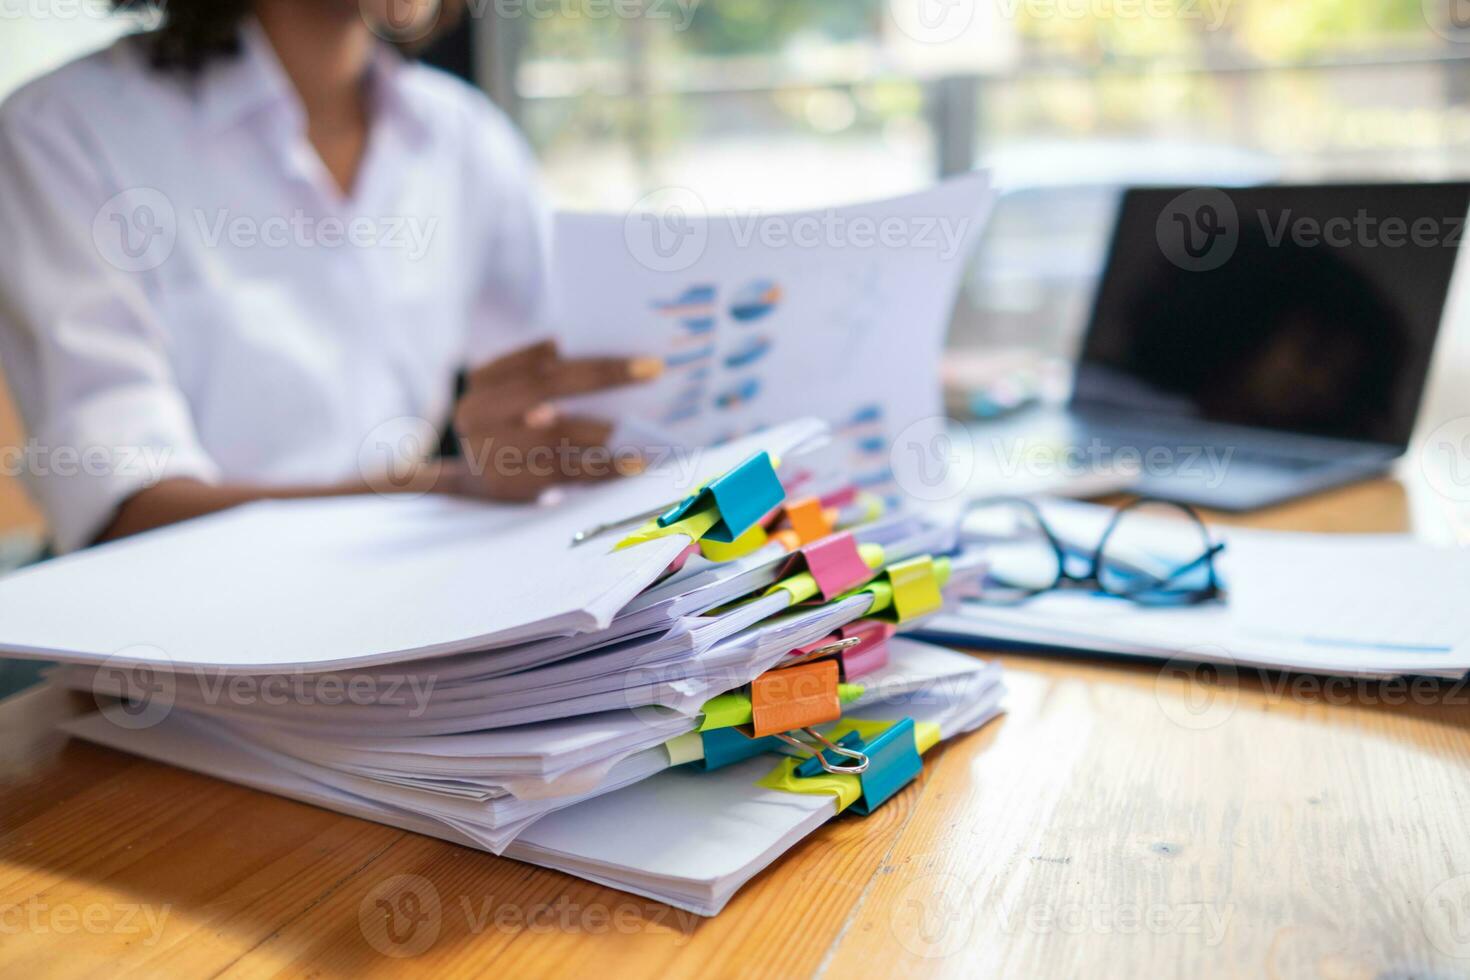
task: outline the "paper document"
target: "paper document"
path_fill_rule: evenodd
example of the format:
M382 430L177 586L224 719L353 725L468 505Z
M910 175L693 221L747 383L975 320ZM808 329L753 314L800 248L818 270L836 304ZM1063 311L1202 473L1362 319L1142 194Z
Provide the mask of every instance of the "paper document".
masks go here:
M245 673L285 668L324 669L451 654L603 628L690 543L687 537L673 536L617 551L604 539L573 548L576 532L666 506L760 450L785 454L821 435L825 427L810 419L782 426L744 441L671 460L667 468L573 492L557 507L498 505L432 496L413 499L373 496L259 502L100 546L38 565L0 581L0 651L13 655L86 663L200 666Z
M987 175L973 174L947 181L921 194L824 211L790 214L702 212L697 202L685 202L682 211L625 215L563 214L556 220L554 277L559 332L567 351L580 354L653 354L665 357L668 369L657 383L586 400L587 409L644 423L633 441L667 439L681 445L714 444L794 416L815 416L830 422L838 452L858 484L882 493L890 489L890 469L923 465L910 451L892 452L896 437L914 422L943 415L939 379L940 354L970 247L988 215L992 197Z

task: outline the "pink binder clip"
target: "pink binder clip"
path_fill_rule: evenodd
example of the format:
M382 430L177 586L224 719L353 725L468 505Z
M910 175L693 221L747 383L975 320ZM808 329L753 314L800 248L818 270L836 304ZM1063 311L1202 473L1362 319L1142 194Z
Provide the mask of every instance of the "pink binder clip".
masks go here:
M843 627L817 642L792 650L790 661L782 662L781 667L830 658L838 662L841 680L846 681L869 674L887 665L889 658L888 640L896 630L892 625L874 620L858 620Z
M887 665L889 661L888 639L897 631L893 625L874 620L857 620L841 628L838 632L843 639L857 638L861 641L850 649L843 652L840 660L843 679L847 680L869 674Z
M822 507L833 508L840 508L853 504L858 498L858 491L856 485L850 485L819 497Z
M840 532L807 544L792 555L792 559L783 573L783 578L800 571L803 565L816 582L822 600L826 601L872 579L874 572L860 554L856 540L850 532Z

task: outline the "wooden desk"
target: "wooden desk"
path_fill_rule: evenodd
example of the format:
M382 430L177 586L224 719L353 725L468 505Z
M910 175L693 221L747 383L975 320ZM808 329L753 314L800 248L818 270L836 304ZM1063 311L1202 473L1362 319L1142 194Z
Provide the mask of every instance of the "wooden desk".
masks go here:
M1470 971L1470 691L1446 686L1402 705L1403 689L1372 684L1322 687L1310 678L1202 675L1155 666L1008 655L1009 716L927 758L924 776L872 818L839 818L788 853L710 921L592 884L58 738L48 723L75 708L61 695L26 696L0 709L0 974L86 975L134 970L188 976L423 972L427 974L872 975L1146 976L1233 973L1257 976L1442 976ZM1262 515L1256 524L1317 529L1394 530L1407 519L1399 485L1384 480ZM379 897L400 900L413 889L423 904L437 896L439 911L407 939L425 950L400 960L371 922Z

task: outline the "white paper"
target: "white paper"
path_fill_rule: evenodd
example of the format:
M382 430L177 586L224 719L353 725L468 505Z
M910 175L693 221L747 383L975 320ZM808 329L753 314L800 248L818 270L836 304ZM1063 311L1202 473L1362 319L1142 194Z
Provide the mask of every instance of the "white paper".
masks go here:
M506 856L556 869L706 915L716 915L740 886L836 813L833 797L763 789L756 782L773 768L769 755L709 773L679 767L517 825L493 830L468 802L444 802L430 815L415 809L419 796L371 785L369 780L342 778L329 783L309 777L311 766L281 766L222 737L218 732L178 711L151 728L125 730L98 713L64 723L66 731L95 742L360 817L486 849L502 850ZM993 667L959 654L900 641L895 656L914 665L913 674L969 679L944 687L923 686L912 697L891 696L854 714L879 720L907 716L937 724L946 738L974 729L996 715L1003 688Z
M783 453L820 435L821 425L808 421L779 427L761 436L691 455L679 466L570 493L560 506L543 508L499 506L430 496L414 499L372 496L257 503L66 556L0 580L0 653L67 661L214 667L224 671L341 667L456 653L552 635L605 628L622 607L657 576L689 541L680 535L613 552L614 534L572 548L572 535L605 522L629 518L678 499L696 484L732 468L759 448Z
M1244 630L1262 637L1378 650L1384 654L1444 654L1463 659L1470 654L1470 551L1433 547L1404 536L1283 534L1262 532L1234 532L1229 536L1228 563L1231 579L1230 604Z
M832 424L837 450L858 484L888 493L890 468L921 465L908 451L892 451L897 436L913 423L942 416L939 369L943 343L970 246L988 215L992 198L987 175L972 173L911 196L804 214L679 213L619 215L563 214L556 219L554 272L560 334L568 351L590 354L653 354L665 357L669 368L659 382L588 400L588 407L613 417L637 419L642 426L624 430L634 442L714 443L796 416L818 416Z

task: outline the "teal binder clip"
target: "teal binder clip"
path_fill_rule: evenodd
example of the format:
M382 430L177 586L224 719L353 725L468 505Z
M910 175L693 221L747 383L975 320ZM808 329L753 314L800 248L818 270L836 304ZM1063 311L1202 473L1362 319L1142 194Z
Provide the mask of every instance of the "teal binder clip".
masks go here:
M784 501L785 493L768 452L759 452L723 475L713 480L659 516L657 523L662 528L680 521L691 513L712 505L720 518L703 537L722 543L733 542Z
M755 738L745 736L736 727L710 729L700 733L704 751L703 761L695 763L705 771L710 771L734 764L767 752L778 751L782 743L774 736Z
M905 717L868 743L854 730L837 740L837 745L850 751L859 752L868 758L867 768L856 775L862 787L861 798L851 806L858 814L870 814L920 774L922 762L918 752L913 719ZM817 776L825 770L821 756L814 756L797 766L795 772L798 777Z

